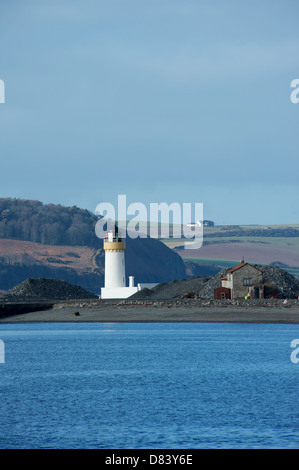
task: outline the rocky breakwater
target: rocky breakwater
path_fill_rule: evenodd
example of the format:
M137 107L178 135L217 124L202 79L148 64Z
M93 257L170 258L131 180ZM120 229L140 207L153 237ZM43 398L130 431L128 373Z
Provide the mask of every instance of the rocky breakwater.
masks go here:
M299 300L293 299L242 299L228 300L189 298L190 299L183 298L179 299L158 300L146 299L142 299L108 300L97 300L81 299L65 300L54 303L54 307L62 309L68 307L73 309L102 310L106 311L111 310L133 308L181 308L185 308L190 309L194 308L224 309L252 309L258 308L262 309L269 308L279 308L284 309L292 307L299 307Z
M299 310L299 300L295 299L234 299L236 300L200 299L195 298L191 299L165 300L124 300L117 303L114 306L118 308L123 307L134 307L132 306L141 307L166 307L170 308L181 307L212 308L210 309L219 308L241 308L243 309L280 307L281 308L288 308L297 306Z

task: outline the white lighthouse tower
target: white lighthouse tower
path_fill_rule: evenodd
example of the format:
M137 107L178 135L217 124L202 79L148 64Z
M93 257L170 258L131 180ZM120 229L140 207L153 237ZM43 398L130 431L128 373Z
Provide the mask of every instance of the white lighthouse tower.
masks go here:
M134 286L134 280L133 276L130 276L129 281L129 287L126 287L125 258L125 242L119 237L117 227L115 232L111 231L108 232L104 241L105 259L105 287L101 289L101 299L117 299L126 298L136 293L139 288Z
M125 276L125 242L120 240L114 236L113 232L109 232L104 242L105 258L105 288L125 287L126 283L125 282L126 277Z

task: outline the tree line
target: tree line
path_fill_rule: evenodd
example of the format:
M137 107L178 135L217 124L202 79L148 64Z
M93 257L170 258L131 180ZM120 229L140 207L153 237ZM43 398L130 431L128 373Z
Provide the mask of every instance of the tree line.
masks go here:
M210 233L207 235L209 238L228 237L245 237L243 236L252 237L299 237L299 230L293 227L277 228L272 228L274 227L263 229L252 229L248 228L248 229L243 228L237 229L229 229L228 231L226 226L226 230L220 232Z
M52 245L64 245L100 247L100 241L95 234L95 225L97 221L97 217L87 210L78 208L77 206L68 207L52 204L44 205L41 201L6 198L0 200L0 238L10 238Z

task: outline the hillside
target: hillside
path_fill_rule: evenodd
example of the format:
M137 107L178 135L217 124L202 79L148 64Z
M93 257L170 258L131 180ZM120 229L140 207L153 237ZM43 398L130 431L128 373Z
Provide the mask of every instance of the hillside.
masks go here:
M7 238L33 242L50 245L89 246L89 247L98 248L99 239L95 236L94 227L98 219L87 210L81 209L75 206L71 207L65 207L60 205L50 204L45 205L40 201L16 199L5 198L0 200L0 238Z
M90 292L99 293L100 288L104 283L104 258L103 241L95 236L95 226L98 218L86 210L75 207L67 207L51 204L45 205L38 201L29 201L9 198L0 200L0 290L6 291L19 284L28 278L51 278L65 281L81 286ZM186 271L184 263L180 256L158 240L148 238L135 240L126 238L126 268L127 276L134 275L136 282L165 282L186 277Z
M282 267L299 279L299 225L280 225L278 226L224 226L204 227L203 246L197 250L183 250L184 240L176 239L172 239L162 240L165 244L179 254L189 268L188 275L209 274L208 268L221 270L220 269L232 266L243 258L250 263L265 264Z

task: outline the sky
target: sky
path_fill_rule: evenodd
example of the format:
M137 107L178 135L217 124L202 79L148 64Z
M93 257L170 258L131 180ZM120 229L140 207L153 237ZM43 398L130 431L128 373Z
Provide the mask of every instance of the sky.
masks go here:
M5 83L5 103L0 103L0 197L35 199L43 202L80 207L94 212L99 203L108 202L117 207L118 195L126 195L128 205L138 201L148 208L150 203L203 203L204 218L219 224L299 224L299 104L291 101L291 82L299 77L299 0L218 0L0 0L0 79Z

